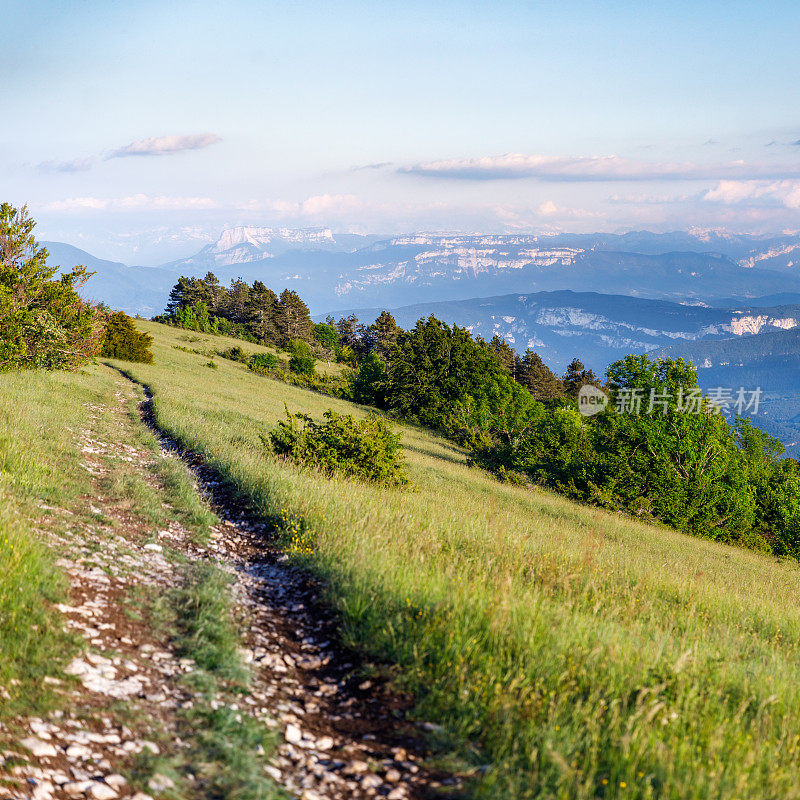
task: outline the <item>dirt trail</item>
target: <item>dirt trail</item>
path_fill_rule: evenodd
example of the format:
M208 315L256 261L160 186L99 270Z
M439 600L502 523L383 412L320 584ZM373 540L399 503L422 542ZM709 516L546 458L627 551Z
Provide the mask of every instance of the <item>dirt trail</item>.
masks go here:
M218 475L195 454L182 452L173 440L159 432L153 423L150 393L141 405L143 419L158 437L163 451L178 454L192 470L200 490L221 520L213 547L215 557L235 569L237 602L246 619L246 641L258 692L270 698L272 711L278 715L285 739L274 767L274 778L304 799L386 797L390 800L427 797L458 786L456 778L427 769L422 762L426 755L420 727L404 720L411 700L398 694L381 678L362 679L353 655L339 645L336 620L320 601L321 589L307 575L292 567L271 538L271 529L229 491Z
M180 676L194 669L193 662L179 659L168 639L160 639L130 612L131 592L177 584L181 573L169 551L191 560L210 559L232 576L235 610L246 632L243 654L253 673L252 691L239 704L241 710L282 734L282 742L267 772L293 796L307 800L386 797L390 800L411 800L460 792L458 779L425 767L424 728L404 719L411 700L392 690L383 676L364 679L364 666L339 643L336 620L321 601L321 587L291 565L272 539L270 528L231 494L215 473L194 454L185 453L153 426L150 398L140 402L141 417L159 439L162 458L181 458L192 470L199 490L220 518L206 547L197 546L183 527L174 522L153 541L144 536L134 511L118 508L100 493L88 500L98 515L113 519L113 525L78 526L54 545L71 555L60 560L72 583L72 603L62 608L68 626L88 639L89 653L74 660L68 669L82 684L73 691L70 713L21 721L30 764L6 769L17 785L0 791L0 798L134 798L141 800L171 793L170 780L159 775L149 784L149 794L135 794L120 773L129 768L137 752L166 748L147 739L148 725L179 741L174 713L194 700ZM100 486L107 458L121 459L152 482L152 455L138 448L95 439L89 429L79 436L85 466ZM120 376L117 408L92 408L92 418L114 413L123 425L127 407L138 388ZM145 725L127 727L105 710L119 701ZM69 515L69 510L54 508L53 513Z

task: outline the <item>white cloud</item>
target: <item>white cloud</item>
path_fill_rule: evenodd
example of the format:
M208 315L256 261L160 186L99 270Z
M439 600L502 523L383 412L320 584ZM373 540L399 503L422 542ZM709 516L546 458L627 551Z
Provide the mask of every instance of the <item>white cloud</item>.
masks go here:
M221 141L220 136L210 133L193 135L173 135L157 137L151 137L133 142L110 153L107 158L117 158L133 156L154 156L167 155L185 151L201 149Z
M541 204L538 209L540 215L545 217L576 218L597 218L602 216L602 213L590 211L586 209L569 207L557 204L551 200L547 200Z
M417 176L467 180L490 180L532 178L549 181L612 181L746 179L750 178L777 179L800 176L800 165L751 164L741 160L706 164L690 162L653 162L630 159L617 156L587 156L561 157L513 154L467 159L455 159L425 162L401 168L400 172Z
M321 195L311 196L300 204L300 213L305 216L316 216L324 214L331 214L336 215L349 212L360 208L362 205L361 201L354 195L350 194L323 194Z
M56 212L72 212L105 210L116 211L145 210L201 210L216 209L220 207L217 202L207 197L174 197L161 195L155 196L150 196L143 194L137 194L119 198L75 197L52 202L45 204L41 207L43 211Z
M722 181L714 188L706 192L703 196L704 200L728 205L741 204L770 205L777 205L792 209L800 209L800 181L796 180L761 181L727 181Z

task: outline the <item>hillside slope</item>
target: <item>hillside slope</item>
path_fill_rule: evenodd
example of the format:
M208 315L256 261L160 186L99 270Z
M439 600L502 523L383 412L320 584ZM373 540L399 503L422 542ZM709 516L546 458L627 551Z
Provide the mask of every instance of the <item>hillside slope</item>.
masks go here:
M209 370L206 354L181 351L181 332L149 323L142 326L155 336L156 364L129 366L131 376L152 388L157 423L179 442L204 456L266 520L300 537L299 561L327 581L327 596L341 614L342 636L358 650L399 665L398 683L415 693L421 718L441 724L453 747L474 766L477 796L494 798L561 797L761 798L798 796L794 769L800 746L800 609L787 600L800 592L800 573L796 566L577 505L546 493L504 485L466 465L464 452L424 430L402 426L415 492L405 493L328 478L272 460L259 439L288 408L319 416L326 407L360 415L363 409L252 374L231 361Z

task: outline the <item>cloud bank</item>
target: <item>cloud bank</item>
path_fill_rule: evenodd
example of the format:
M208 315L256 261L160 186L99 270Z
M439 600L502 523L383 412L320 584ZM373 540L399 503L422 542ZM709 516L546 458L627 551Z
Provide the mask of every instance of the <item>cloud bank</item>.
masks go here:
M737 161L706 164L690 162L649 162L614 156L592 156L558 157L539 155L512 154L466 159L455 159L425 162L400 168L399 172L421 177L481 181L533 178L544 181L569 182L703 180L772 179L800 177L800 164L757 164Z

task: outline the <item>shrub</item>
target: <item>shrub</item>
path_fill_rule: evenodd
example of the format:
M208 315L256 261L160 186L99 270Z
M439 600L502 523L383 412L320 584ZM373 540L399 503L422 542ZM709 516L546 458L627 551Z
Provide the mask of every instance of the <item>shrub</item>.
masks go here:
M121 311L112 314L107 318L105 332L101 352L102 357L112 358L134 362L153 363L153 355L150 349L152 338L149 334L139 332L131 318Z
M381 406L385 405L386 391L386 365L377 353L371 351L361 363L355 376L353 383L352 395L355 402L370 405Z
M248 363L248 356L241 346L235 345L226 349L216 351L219 356L224 358L242 363Z
M250 370L260 374L264 374L278 367L278 359L273 353L257 353L252 355L247 363Z
M313 466L328 475L338 474L386 486L406 487L409 483L400 441L401 436L395 433L384 419L374 414L358 422L351 415L341 415L331 410L325 412L326 423L317 423L309 416L301 413L291 414L286 408L287 421L280 421L268 438L262 437L276 455L284 456L301 465Z
M29 216L26 208L17 209L5 202L0 207L0 370L14 368L36 368L53 369L74 368L98 354L102 336L101 314L98 309L83 301L76 291L93 274L79 267L54 279L57 268L47 265L48 251L39 245L33 235L35 223Z
M308 343L299 339L297 339L292 342L290 349L291 357L288 365L290 370L297 374L312 377L315 371L315 359Z

